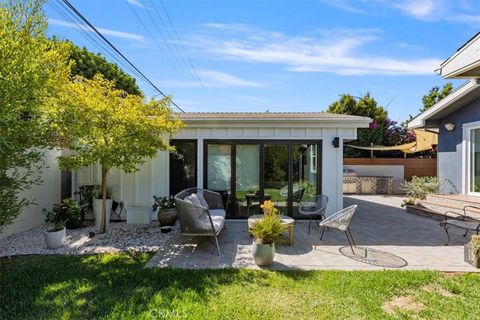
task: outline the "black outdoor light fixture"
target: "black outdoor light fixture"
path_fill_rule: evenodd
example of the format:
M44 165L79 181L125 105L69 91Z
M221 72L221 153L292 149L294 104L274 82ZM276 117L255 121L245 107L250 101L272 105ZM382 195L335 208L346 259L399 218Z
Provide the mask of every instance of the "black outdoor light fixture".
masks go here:
M340 142L339 137L334 137L333 141L332 142L332 146L333 144L334 148L339 148L340 144Z

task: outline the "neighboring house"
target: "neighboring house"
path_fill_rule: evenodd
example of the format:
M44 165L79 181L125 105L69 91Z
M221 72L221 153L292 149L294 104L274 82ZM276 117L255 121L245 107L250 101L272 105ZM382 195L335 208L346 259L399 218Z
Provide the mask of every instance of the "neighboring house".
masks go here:
M478 33L440 66L436 73L447 79L466 78L470 80L433 106L412 120L409 124L409 128L422 128L438 130L439 134L438 157L438 175L442 182L441 192L445 194L462 194L468 196L480 196L480 79L480 33ZM476 201L469 197L470 201Z
M364 117L322 113L282 113L267 112L263 113L183 113L178 115L187 126L170 141L176 147L180 156L161 151L156 158L148 160L135 174L126 174L114 169L109 176L109 183L113 186L115 199L126 203L127 207L138 206L150 210L154 195L173 195L185 188L196 186L222 192L227 209L227 216L231 218L244 218L258 210L259 202L264 199L272 199L285 214L296 216L299 202L309 195L326 194L329 198L328 212L333 212L343 207L342 181L343 177L343 142L356 139L358 128L367 128L372 119ZM74 173L72 184L76 190L80 185L99 184L99 167L90 167Z

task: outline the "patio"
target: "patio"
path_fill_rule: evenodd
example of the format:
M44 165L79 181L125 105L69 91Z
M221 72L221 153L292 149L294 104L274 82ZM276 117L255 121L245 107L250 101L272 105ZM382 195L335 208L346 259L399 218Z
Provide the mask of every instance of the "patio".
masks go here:
M344 197L345 206L358 203L359 208L350 225L357 246L375 250L380 260L387 258L400 269L426 269L442 271L452 271L475 272L479 271L463 261L463 245L466 241L461 231L452 230L452 239L449 246L445 246L446 234L439 225L439 221L406 213L400 206L402 197L386 196L356 196ZM221 256L217 255L215 247L204 238L186 238L177 233L166 245L161 246L157 254L147 263L146 267L173 267L190 269L205 268L249 268L258 269L251 256L251 246L252 240L247 233L247 220L229 220L219 237L221 252ZM328 230L316 250L312 246L318 234L318 228L313 228L311 234L307 235L308 221L298 221L295 228L295 242L293 246L282 245L277 247L274 264L269 269L277 270L300 269L306 270L321 269L356 270L375 270L387 268L382 262L370 264L354 260L346 256L351 252L344 234L335 230Z

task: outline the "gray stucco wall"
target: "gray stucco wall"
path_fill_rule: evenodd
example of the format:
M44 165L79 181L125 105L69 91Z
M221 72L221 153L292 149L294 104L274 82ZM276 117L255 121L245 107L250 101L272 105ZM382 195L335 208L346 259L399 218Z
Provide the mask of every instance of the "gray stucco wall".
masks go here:
M462 190L462 147L463 133L462 127L464 123L480 121L480 99L477 99L464 107L442 119L439 129L438 162L438 175L441 180L446 182L443 183L441 193L460 193ZM455 123L455 128L452 132L445 129L445 123Z

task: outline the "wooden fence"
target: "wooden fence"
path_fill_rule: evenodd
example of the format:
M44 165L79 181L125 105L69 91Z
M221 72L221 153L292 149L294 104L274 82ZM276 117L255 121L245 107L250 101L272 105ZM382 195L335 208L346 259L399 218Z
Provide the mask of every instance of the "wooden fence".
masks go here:
M437 159L435 158L367 158L344 158L344 165L379 165L383 166L394 165L404 165L404 179L411 180L412 176L437 176Z

